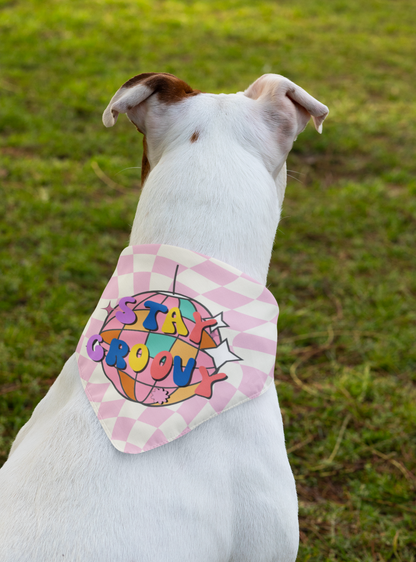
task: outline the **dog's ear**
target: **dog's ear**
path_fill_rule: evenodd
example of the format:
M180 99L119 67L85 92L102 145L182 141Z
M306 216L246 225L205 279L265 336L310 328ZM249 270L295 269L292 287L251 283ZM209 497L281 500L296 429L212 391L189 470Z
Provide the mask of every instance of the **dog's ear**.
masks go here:
M143 73L132 78L122 85L113 97L103 114L103 124L107 127L113 126L116 122L119 113L126 113L130 120L140 128L140 124L135 122L141 118L137 110L138 106L154 94L158 94L160 102L167 104L179 102L189 96L195 95L201 92L192 89L189 85L172 74L164 73Z
M272 106L277 109L282 106L291 109L293 105L295 109L296 128L295 137L304 130L310 118L312 117L316 130L320 133L322 132L322 124L329 112L328 108L310 95L300 87L286 78L282 76L274 74L265 74L253 83L244 93L248 97ZM286 103L290 100L291 106L289 107Z

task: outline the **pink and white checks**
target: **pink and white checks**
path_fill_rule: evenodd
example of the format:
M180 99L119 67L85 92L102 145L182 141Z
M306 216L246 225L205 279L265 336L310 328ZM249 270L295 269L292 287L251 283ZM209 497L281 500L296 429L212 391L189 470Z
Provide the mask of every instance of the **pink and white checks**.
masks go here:
M262 285L238 270L218 260L181 248L165 245L128 246L121 254L116 269L83 332L76 350L81 380L87 396L100 422L113 445L122 452L135 454L150 450L178 438L212 417L263 393L273 381L277 336L278 306L272 294Z

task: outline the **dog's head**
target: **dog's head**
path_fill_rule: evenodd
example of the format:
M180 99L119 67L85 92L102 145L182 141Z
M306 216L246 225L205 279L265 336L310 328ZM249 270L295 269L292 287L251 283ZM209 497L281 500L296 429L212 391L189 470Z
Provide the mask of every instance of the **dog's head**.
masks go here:
M318 132L322 132L322 124L328 113L328 108L291 81L279 75L265 74L244 91L237 94L203 94L175 76L167 73L144 73L130 79L115 93L103 115L103 122L106 127L111 127L116 123L119 113L125 113L139 131L145 135L142 174L142 183L166 151L215 137L215 144L225 150L234 143L239 143L244 148L261 159L269 172L276 179L298 134L303 131L311 117Z
M329 109L285 77L269 74L261 77L244 92L233 94L218 94L200 93L172 74L140 74L126 82L115 94L103 115L103 122L107 127L114 126L119 113L125 113L141 133L145 134L142 168L142 184L144 188L137 209L130 240L132 245L163 243L187 248L219 259L245 272L264 284L286 186L286 159L294 141L312 116L316 129L320 132Z

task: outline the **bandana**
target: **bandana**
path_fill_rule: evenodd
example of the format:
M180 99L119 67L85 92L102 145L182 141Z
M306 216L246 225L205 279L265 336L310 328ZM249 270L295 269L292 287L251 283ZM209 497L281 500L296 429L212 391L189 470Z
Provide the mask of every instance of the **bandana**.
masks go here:
M186 249L165 245L128 246L121 254L115 271L87 324L79 341L76 352L81 381L87 396L105 432L117 450L133 454L147 451L181 437L200 424L221 413L260 395L273 383L276 350L278 306L273 296L266 287L228 264Z

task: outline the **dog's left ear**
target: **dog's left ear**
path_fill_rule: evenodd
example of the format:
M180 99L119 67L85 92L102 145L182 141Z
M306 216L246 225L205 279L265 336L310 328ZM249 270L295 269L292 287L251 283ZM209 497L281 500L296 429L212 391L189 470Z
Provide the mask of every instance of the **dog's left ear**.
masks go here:
M282 76L274 74L265 74L253 83L244 93L247 97L257 100L273 107L277 110L281 108L290 110L295 109L296 130L295 137L304 130L311 117L312 117L317 132L322 133L322 124L329 112L328 108L310 95L304 90L288 79Z
M107 127L111 127L116 123L119 113L126 113L129 119L144 133L143 126L143 117L145 112L144 103L147 99L154 94L158 96L158 99L161 103L170 104L179 102L189 97L200 93L200 91L192 89L187 83L171 74L165 73L143 73L132 78L122 85L112 98L109 104L103 114L103 124Z

